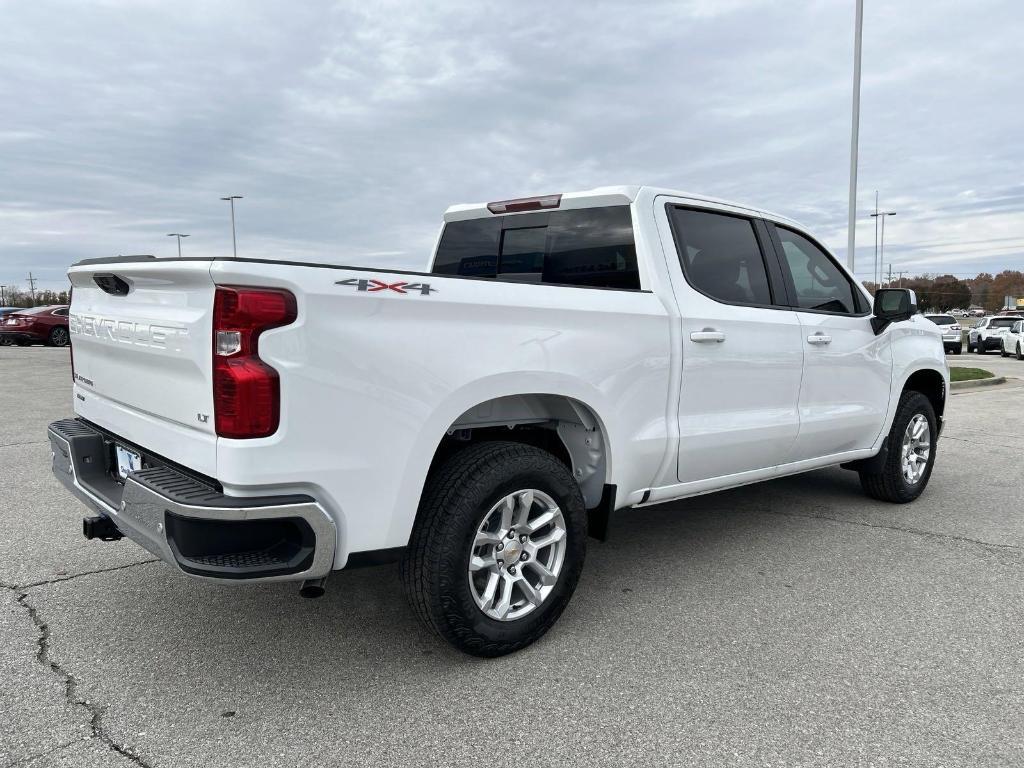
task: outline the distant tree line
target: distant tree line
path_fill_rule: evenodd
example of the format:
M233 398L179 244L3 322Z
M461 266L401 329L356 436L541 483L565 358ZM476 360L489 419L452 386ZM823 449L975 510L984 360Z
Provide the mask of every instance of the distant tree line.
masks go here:
M17 307L26 307L69 304L69 291L35 290L35 300L30 292L17 286L6 286L3 290L3 295L0 306Z
M1004 297L1009 296L1024 298L1024 272L1013 270L1005 270L995 275L984 272L973 278L960 279L952 275L925 274L902 279L902 287L915 290L920 308L926 311L940 311L960 308L964 309L977 305L992 313L1003 308ZM865 282L865 286L873 293L878 286L870 282ZM900 283L894 280L891 287L899 287Z

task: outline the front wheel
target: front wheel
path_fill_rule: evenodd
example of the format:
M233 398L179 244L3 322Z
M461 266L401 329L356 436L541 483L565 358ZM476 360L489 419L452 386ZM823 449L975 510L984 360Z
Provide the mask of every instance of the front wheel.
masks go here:
M905 391L901 396L898 408L887 439L887 456L880 472L860 472L861 485L867 495L880 500L896 503L905 503L915 500L927 486L935 459L935 438L937 434L937 424L935 412L929 399L919 392Z
M1024 359L1024 350L1023 350L1020 342L1017 343L1016 350L1016 359L1019 361Z
M1005 346L1001 346L1000 351L1001 357L1006 358L1004 357L1008 357L1008 352L1006 351Z
M468 447L451 456L428 480L400 572L408 599L422 623L460 650L476 656L493 657L511 653L536 641L556 622L574 592L584 560L586 544L586 513L582 495L568 468L552 454L532 446L506 442L487 442Z

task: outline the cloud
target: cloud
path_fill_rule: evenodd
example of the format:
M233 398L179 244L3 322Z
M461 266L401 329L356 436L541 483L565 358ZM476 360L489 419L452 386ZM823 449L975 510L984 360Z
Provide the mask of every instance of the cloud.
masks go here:
M0 38L0 98L6 107L0 143L0 282L24 284L29 268L49 287L59 287L67 264L84 257L143 252L174 255L173 230L192 234L182 247L192 256L227 255L232 247L228 211L219 196L242 193L237 210L240 254L422 268L448 204L627 182L677 187L773 209L811 226L841 256L845 248L852 8L833 2L786 5L748 0L643 3L337 3L333 6L260 2L63 2L5 3ZM865 24L857 271L873 259L873 189L899 214L886 225L886 255L896 269L964 271L1024 266L1018 242L1024 197L1019 175L1024 108L1016 97L1022 12L1015 3L987 0L972 4L918 1L868 8Z

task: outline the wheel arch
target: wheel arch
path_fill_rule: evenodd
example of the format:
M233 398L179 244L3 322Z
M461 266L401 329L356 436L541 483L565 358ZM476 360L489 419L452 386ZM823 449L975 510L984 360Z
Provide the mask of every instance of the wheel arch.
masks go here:
M600 504L604 486L610 474L610 455L607 431L595 409L586 403L570 396L545 392L527 393L494 397L470 407L455 419L437 442L431 464L431 471L437 463L462 445L496 439L524 443L549 450L568 466L580 488L588 509Z
M901 394L906 391L916 391L926 396L931 403L937 418L941 419L943 416L947 393L946 377L939 371L932 368L923 368L914 371L907 377L901 390Z
M550 450L569 466L575 478L587 481L584 497L588 507L606 501L600 497L605 484L612 482L616 428L606 417L614 410L600 389L574 378L542 372L532 372L518 376L497 375L474 381L448 394L420 424L400 478L400 486L390 519L387 540L397 547L409 540L426 485L432 471L466 435L457 430L472 429L476 438L487 437L537 445L536 439L541 436L547 442L539 446ZM584 464L586 451L597 448L594 437L599 437L599 454ZM573 460L574 454L586 477L579 478ZM598 501L592 500L596 487Z

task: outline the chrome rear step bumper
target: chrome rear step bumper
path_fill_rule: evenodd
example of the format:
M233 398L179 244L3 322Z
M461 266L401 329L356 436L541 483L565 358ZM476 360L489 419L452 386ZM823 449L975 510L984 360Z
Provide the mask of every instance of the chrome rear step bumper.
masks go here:
M87 507L110 519L120 532L161 559L190 575L219 582L309 580L327 577L333 565L337 536L335 523L315 499L302 494L256 497L226 496L218 490L166 464L147 461L151 465L129 473L122 486L111 471L113 438L80 419L67 419L50 424L48 431L53 457L53 473Z

